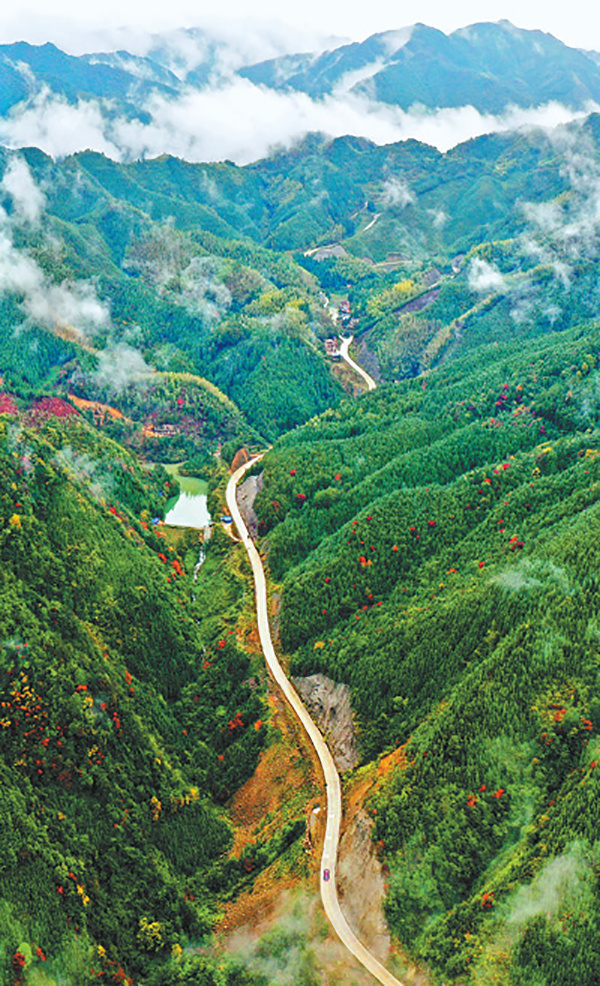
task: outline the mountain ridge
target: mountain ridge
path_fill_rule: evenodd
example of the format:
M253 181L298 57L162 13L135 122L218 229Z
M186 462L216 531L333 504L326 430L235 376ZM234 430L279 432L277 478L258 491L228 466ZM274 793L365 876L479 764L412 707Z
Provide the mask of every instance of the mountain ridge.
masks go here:
M484 112L499 112L509 105L528 106L556 99L580 109L586 100L598 100L600 94L594 60L581 50L569 48L549 33L517 29L507 21L471 25L448 34L419 23L410 28L380 33L320 55L290 55L241 70L240 74L253 81L280 89L301 91L315 97L331 94L347 73L374 67L368 79L356 82L348 91L408 110L415 102L427 107L471 105ZM543 85L535 76L544 71ZM286 66L297 68L301 71L286 72ZM515 80L511 85L510 72L515 73Z
M145 156L153 142L141 140L142 132L122 125L123 121L160 129L174 109L182 108L191 122L191 135L202 135L207 124L202 113L195 122L195 113L207 96L222 97L229 86L240 98L274 92L281 98L295 94L310 98L312 109L349 104L359 116L349 127L360 131L364 108L378 107L383 117L393 111L399 129L407 112L422 118L431 112L472 107L485 117L555 105L570 113L583 112L600 105L600 54L569 47L548 33L518 29L508 22L474 24L449 34L423 24L377 33L360 42L345 43L327 51L287 54L257 63L226 43L202 36L195 51L185 57L173 44L156 38L143 56L122 50L70 56L53 44L37 45L21 42L0 46L0 115L6 118L7 141L23 115L35 115L58 100L76 108L93 106L100 118L104 146L113 143L118 153L127 154L127 134L137 136L135 156ZM167 126L163 140L174 140ZM270 146L276 146L278 123Z

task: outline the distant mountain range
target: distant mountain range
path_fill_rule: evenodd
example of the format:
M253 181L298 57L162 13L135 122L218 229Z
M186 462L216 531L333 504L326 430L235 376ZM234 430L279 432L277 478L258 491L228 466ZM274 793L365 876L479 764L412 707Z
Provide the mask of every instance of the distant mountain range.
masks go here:
M47 90L70 101L94 99L115 100L122 106L130 106L131 111L151 94L157 92L174 97L182 87L182 82L175 75L156 62L121 52L72 56L65 53L51 43L35 46L25 42L0 46L0 112L4 114Z
M473 106L482 112L499 113L509 106L530 107L556 101L574 110L584 109L591 103L600 103L600 54L571 48L550 35L536 30L521 30L506 21L473 25L448 34L422 24L372 35L363 42L344 44L327 51L291 54L252 64L239 65L239 60L228 56L227 44L195 30L181 32L198 54L184 59L166 37L157 36L144 57L123 51L70 56L52 44L37 46L22 42L0 46L0 113L4 115L43 92L56 94L70 102L93 99L112 100L113 110L143 118L146 100L154 94L173 98L190 89L200 90L216 82L238 77L280 92L302 92L315 99L348 93L405 109L416 106L431 108Z
M273 88L302 91L316 97L342 90L407 109L416 104L430 108L472 105L481 111L500 112L511 104L527 107L555 100L577 109L600 98L600 67L597 60L585 52L568 47L551 35L538 31L520 30L507 21L477 24L446 35L439 30L419 24L407 29L373 35L363 42L346 45L317 55L298 55L286 56L243 69L240 73L253 81Z

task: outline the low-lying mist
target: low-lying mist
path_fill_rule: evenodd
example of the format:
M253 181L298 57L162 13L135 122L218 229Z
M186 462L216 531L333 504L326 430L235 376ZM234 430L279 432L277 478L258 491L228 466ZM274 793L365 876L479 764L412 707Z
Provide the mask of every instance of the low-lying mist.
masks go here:
M109 102L98 99L80 99L74 104L45 88L0 121L0 142L12 148L37 146L56 159L91 148L121 162L170 154L193 162L231 160L240 165L265 157L276 148L291 146L310 132L321 132L332 137L353 134L383 144L414 138L444 151L475 136L533 126L551 128L598 109L592 104L579 113L555 102L527 109L510 107L500 115L483 114L472 106L431 110L419 107L407 111L347 92L315 99L303 93L278 92L234 76L201 90L186 88L176 99L153 94L142 108L146 118L125 118Z

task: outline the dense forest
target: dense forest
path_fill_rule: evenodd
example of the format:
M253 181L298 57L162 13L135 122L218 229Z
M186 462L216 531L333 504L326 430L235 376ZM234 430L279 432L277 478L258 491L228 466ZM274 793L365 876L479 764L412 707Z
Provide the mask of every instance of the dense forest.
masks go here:
M234 628L242 591L217 563L224 546L212 545L212 606L190 603L184 542L177 547L151 518L159 518L175 484L160 466L145 470L122 448L89 427L80 415L45 401L26 411L4 399L0 430L0 467L2 476L1 607L2 752L1 945L2 982L121 982L176 983L251 982L240 969L218 973L198 946L210 936L220 898L248 876L242 864L224 860L233 835L221 805L251 773L265 740L262 690L251 677L249 658L237 645Z
M370 804L381 858L390 871L387 912L391 927L411 953L453 981L520 983L594 983L597 975L596 772L598 719L597 584L594 528L600 507L600 450L595 391L600 332L596 324L503 348L483 347L427 376L347 403L279 441L264 461L264 485L257 506L272 576L282 583L281 638L295 674L321 672L351 685L364 760L404 745L406 762Z
M128 181L105 160L109 176L96 174L85 158L57 165L36 151L10 156L0 152L0 198L3 234L0 309L0 355L6 388L24 397L43 387L116 406L138 424L136 441L143 444L143 424L173 425L171 439L155 449L162 461L216 448L218 444L268 441L337 402L343 392L326 363L322 341L333 328L318 281L291 258L244 239L227 239L227 228L215 235L199 213L190 227L194 211L182 202L175 213L154 216L127 201ZM165 406L165 373L171 381L180 373L184 403ZM182 209L187 221L174 222Z
M480 138L444 154L414 141L382 147L354 138L311 137L254 165L194 165L169 157L123 165L90 151L56 163L38 151L0 152L0 361L1 742L0 969L6 986L129 981L140 986L265 986L269 978L211 950L222 908L306 832L302 812L246 856L232 851L231 800L277 737L270 725L262 663L245 639L252 623L252 593L240 551L216 524L197 582L198 533L171 531L160 522L177 484L161 463L210 479L212 514L221 514L228 467L239 449L270 449L257 467L264 482L256 501L259 540L278 605L280 641L294 675L321 672L350 686L363 764L401 747L400 764L368 800L378 855L388 877L386 912L395 940L440 983L522 986L596 983L600 945L596 790L600 724L595 523L600 513L598 258L599 117L551 134L533 131ZM341 328L380 386L357 398L346 368L325 357L323 342Z
M138 425L135 440L139 445L151 422L173 426L153 453L161 460L214 450L218 444L270 441L338 403L344 393L325 358L323 340L337 331L326 296L348 298L364 345L382 379L397 380L428 370L445 358L492 341L566 328L596 314L593 202L600 169L597 116L551 134L539 130L482 137L443 154L413 140L381 147L362 139L309 136L294 148L243 168L227 163L199 165L168 157L122 165L91 151L56 162L34 148L15 153L0 148L2 243L0 311L0 354L6 387L24 397L42 387L117 406ZM145 404L133 395L153 374L188 374L208 382L203 396L197 389L194 408L165 408L161 386L146 389ZM211 386L236 405L238 416Z

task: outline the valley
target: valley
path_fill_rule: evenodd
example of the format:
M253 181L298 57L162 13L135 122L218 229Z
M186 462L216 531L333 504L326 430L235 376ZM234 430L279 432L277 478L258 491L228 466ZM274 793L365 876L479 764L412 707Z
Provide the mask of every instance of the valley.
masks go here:
M188 31L176 60L173 36L152 39L144 55L118 51L80 55L24 42L0 46L0 642L0 982L9 986L272 986L595 986L600 959L597 815L600 751L598 554L600 509L600 136L598 56L504 21L445 32L421 25L305 53L293 49L252 57ZM266 155L231 158L124 149L162 114L231 88L305 113L359 105L367 115L471 111L488 119L557 102L568 115L555 126L507 126L446 145L317 129L271 141ZM69 121L91 112L88 144L61 153L8 138L44 106L50 132L59 105ZM108 125L114 141L96 147L97 132Z
M232 475L227 488L227 502L251 562L255 586L258 627L262 649L270 672L309 737L318 757L324 776L326 792L325 798L326 826L320 865L320 893L325 912L335 932L342 943L372 975L382 986L402 986L399 982L363 945L353 933L342 912L338 898L336 877L340 829L342 818L342 801L339 775L328 746L283 670L274 649L269 626L267 592L263 566L238 509L236 498L237 485L244 473L261 459L254 458L242 466Z

